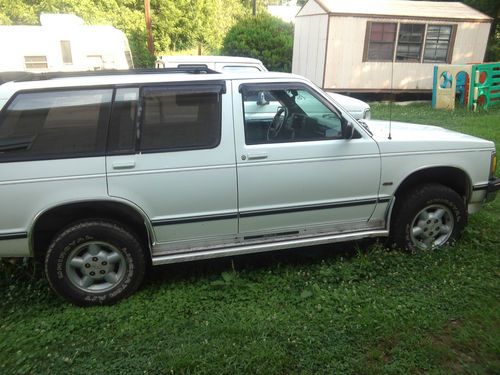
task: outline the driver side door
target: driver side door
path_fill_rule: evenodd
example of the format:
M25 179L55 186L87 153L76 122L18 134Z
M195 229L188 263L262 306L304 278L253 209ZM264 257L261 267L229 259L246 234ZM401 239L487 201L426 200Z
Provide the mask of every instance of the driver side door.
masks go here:
M239 220L239 232L242 237L248 239L261 236L312 235L320 233L335 233L346 229L366 228L368 221L376 206L380 174L380 157L377 144L365 132L357 133L357 138L347 140L342 137L342 118L340 112L318 92L304 83L257 83L241 81L233 86L233 100L237 161Z

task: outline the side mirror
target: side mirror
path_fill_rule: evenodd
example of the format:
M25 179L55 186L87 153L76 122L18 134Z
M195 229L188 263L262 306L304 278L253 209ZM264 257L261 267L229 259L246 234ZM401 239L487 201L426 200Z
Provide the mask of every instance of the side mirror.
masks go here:
M269 104L269 100L268 102L265 97L265 93L261 91L262 92L258 92L258 96L256 104L259 106L269 105L267 104Z
M354 127L352 123L347 121L346 120L343 124L342 129L342 135L344 139L348 140L352 139L352 138L354 134Z

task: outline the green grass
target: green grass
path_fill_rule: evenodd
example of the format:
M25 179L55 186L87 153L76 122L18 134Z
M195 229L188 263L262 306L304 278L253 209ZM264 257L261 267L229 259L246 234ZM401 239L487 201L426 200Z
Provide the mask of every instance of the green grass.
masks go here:
M0 274L0 374L239 374L491 374L500 373L499 267L500 263L500 199L487 205L479 214L473 215L461 241L453 248L411 255L385 249L373 243L342 244L160 267L153 270L140 290L128 299L112 307L77 308L61 300L50 291L38 268L31 263L15 266L3 265ZM485 113L434 111L427 105L413 105L409 107L393 107L392 119L436 124L500 142L500 114L498 110ZM388 117L388 106L373 105L374 117Z

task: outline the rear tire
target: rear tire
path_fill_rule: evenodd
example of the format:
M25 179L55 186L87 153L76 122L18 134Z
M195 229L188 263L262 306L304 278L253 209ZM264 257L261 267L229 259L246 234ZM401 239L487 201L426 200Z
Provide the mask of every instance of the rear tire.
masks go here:
M112 222L101 220L93 220L76 223L70 226L57 235L50 245L45 260L45 269L47 278L54 291L65 299L79 306L104 305L113 304L133 293L139 286L144 276L145 270L145 259L144 250L136 237L119 225Z
M464 201L455 191L441 184L431 183L416 187L398 198L393 216L391 228L391 242L396 246L402 249L414 252L436 249L456 242L462 233L467 221L467 213Z

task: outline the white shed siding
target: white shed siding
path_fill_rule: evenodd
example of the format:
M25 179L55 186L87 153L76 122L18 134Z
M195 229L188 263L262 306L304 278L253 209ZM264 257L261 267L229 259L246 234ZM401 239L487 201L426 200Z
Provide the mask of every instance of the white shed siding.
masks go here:
M490 23L478 23L469 22L465 23L459 23L458 25L455 44L452 59L452 64L462 64L483 62L484 56L486 51L486 47L491 25Z
M390 22L410 22L407 20L383 18L385 19L370 18L330 16L329 37L328 43L324 84L323 88L327 90L343 89L364 90L387 90L391 89L400 90L432 90L432 85L434 63L414 63L362 62L364 47L367 21ZM457 25L457 30L451 63L460 64L483 61L490 24L489 23L440 21L436 19L426 21L416 20L411 23L426 23L450 25Z
M292 63L293 73L305 76L317 85L321 87L323 85L323 81L325 58L327 47L328 14L316 15L305 17L296 17L294 36L293 61Z

